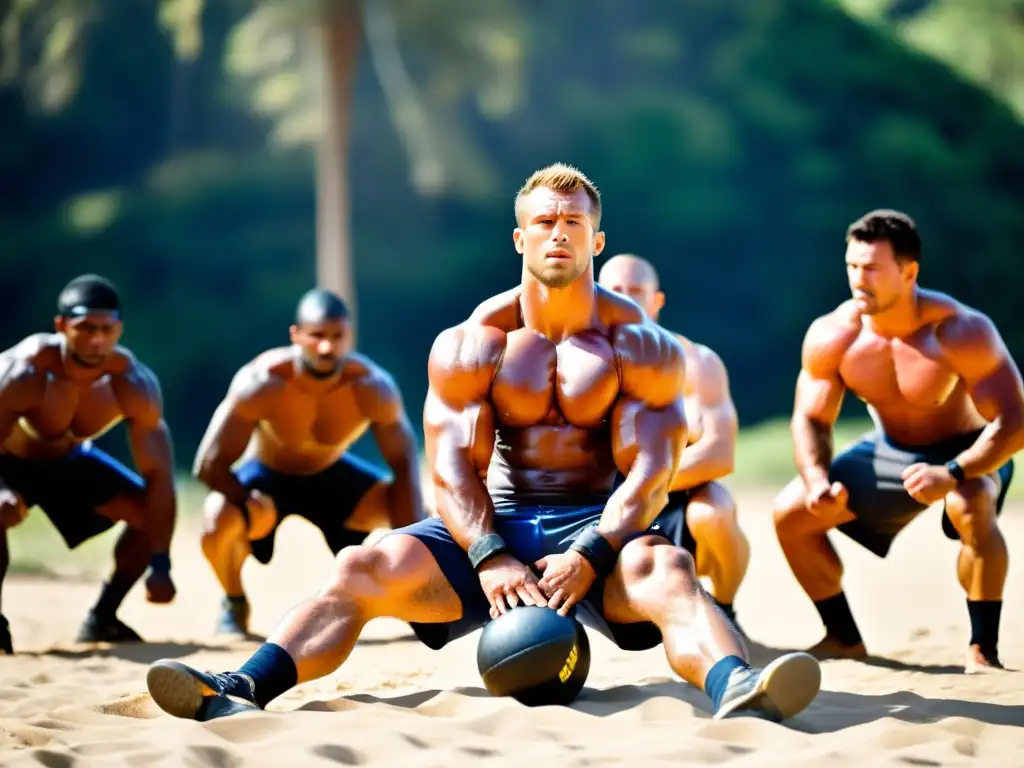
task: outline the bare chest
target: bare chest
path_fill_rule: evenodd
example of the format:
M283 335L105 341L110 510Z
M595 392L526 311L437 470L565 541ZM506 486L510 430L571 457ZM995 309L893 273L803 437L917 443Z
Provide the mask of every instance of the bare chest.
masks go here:
M124 414L111 388L109 379L105 377L89 384L82 384L56 379L48 379L42 399L39 404L21 416L17 425L30 439L44 443L79 442L102 435L122 420Z
M359 407L352 389L345 387L322 396L316 396L298 391L287 392L273 407L260 425L261 431L281 446L299 450L333 450L346 447L357 439L367 428L367 420Z
M492 384L492 400L497 420L508 427L551 426L569 425L582 428L595 428L605 423L619 393L619 376L615 352L605 334L599 331L586 331L556 344L526 328L508 333L505 352Z
M944 361L938 343L931 333L923 333L905 340L884 339L871 335L862 335L847 352L840 368L841 375L848 388L864 401L878 406L907 404L917 408L936 408L942 406L955 390L960 378Z

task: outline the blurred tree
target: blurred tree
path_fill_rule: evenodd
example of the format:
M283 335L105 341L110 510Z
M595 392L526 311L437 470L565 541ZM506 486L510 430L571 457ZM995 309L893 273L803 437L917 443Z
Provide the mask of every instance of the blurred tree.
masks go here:
M412 184L421 195L478 193L494 186L494 171L456 115L467 94L475 97L480 111L491 118L507 114L520 103L522 58L517 10L512 0L495 0L482 4L459 0L438 0L427 5L415 0L254 0L252 12L235 31L228 59L230 71L251 83L256 111L277 119L277 139L284 144L311 144L317 147L317 282L342 294L356 312L350 217L351 213L348 154L357 66L364 43L407 156ZM406 63L406 57L416 60L417 82Z

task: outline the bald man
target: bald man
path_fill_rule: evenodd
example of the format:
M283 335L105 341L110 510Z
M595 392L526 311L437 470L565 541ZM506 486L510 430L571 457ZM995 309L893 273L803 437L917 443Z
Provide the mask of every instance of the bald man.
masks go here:
M732 472L738 427L737 413L731 397L726 369L720 357L707 347L675 334L685 350L686 368L683 389L684 406L690 434L671 487L668 504L658 518L658 524L670 531L677 544L693 554L699 576L710 578L712 596L729 618L736 623L733 601L745 575L749 559L749 544L737 521L735 501L725 486L718 481ZM665 302L656 270L646 259L621 253L608 260L599 273L599 285L631 298L655 322Z

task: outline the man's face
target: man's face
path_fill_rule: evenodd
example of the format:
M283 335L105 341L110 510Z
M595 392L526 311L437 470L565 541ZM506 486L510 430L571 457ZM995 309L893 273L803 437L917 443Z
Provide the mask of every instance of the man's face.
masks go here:
M517 252L523 255L524 263L530 274L545 286L553 288L566 287L586 273L594 256L603 250L605 238L604 233L594 231L590 199L583 188L571 193L558 192L543 187L534 190L520 201L519 212L520 222L513 234Z
M614 260L601 269L599 281L601 286L630 298L655 322L664 304L665 298L641 263L625 260Z
M891 245L886 239L870 243L852 239L848 243L846 253L846 265L848 280L852 295L858 308L864 315L874 315L892 308L911 288L916 278L917 267L915 262L900 263L896 258Z
M327 320L322 322L293 325L291 329L291 341L300 348L303 362L306 368L313 373L325 376L332 374L338 369L348 349L350 336L350 324L348 319L342 320Z
M55 320L56 330L64 336L69 356L74 363L85 368L97 368L103 365L114 349L122 334L123 322L112 312L96 311L73 317L58 316Z

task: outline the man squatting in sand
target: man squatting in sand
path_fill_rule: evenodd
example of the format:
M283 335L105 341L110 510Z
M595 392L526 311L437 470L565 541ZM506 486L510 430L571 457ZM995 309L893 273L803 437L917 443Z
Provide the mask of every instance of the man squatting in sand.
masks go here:
M415 437L393 378L373 361L351 350L351 324L345 302L333 292L314 288L300 299L290 333L292 345L268 350L243 366L234 376L226 396L213 415L194 462L194 475L211 489L204 506L205 528L201 546L225 593L218 633L246 634L250 608L241 583L242 565L250 553L264 565L272 559L277 528L288 515L299 515L320 529L332 554L363 542L368 533L383 527L401 528L424 518ZM346 451L369 428L392 474L391 479L371 464ZM232 467L244 455L244 461L236 469Z
M956 572L966 595L971 631L964 670L969 673L1001 667L996 646L1009 555L997 522L1013 472L1012 456L1024 445L1024 395L1020 373L989 317L948 296L918 286L921 243L914 221L901 212L877 209L848 226L846 266L852 298L810 324L804 340L791 427L799 475L777 497L775 516L777 535L794 574L815 605L827 630L824 639L810 650L819 657L862 658L867 652L842 589L843 566L825 534L835 527L881 558L886 556L896 535L929 505L944 500L942 528L948 538L961 541ZM865 402L878 429L832 458L832 432L846 389Z
M115 616L129 590L147 570L146 599L153 603L170 603L175 595L168 558L176 517L172 438L164 419L160 385L155 375L118 342L124 328L116 286L98 275L84 275L71 280L59 294L54 333L35 333L0 354L0 581L10 564L6 530L19 524L33 506L39 506L71 549L110 529L118 520L127 524L114 547L114 571L78 630L78 642L140 641L138 634ZM123 421L138 474L93 445L91 441ZM0 614L0 651L13 654L13 643L7 620Z
M738 426L737 412L731 396L727 372L722 360L714 351L679 334L674 335L685 351L685 373L683 387L683 401L688 431L688 440L670 488L667 505L655 521L667 536L693 556L698 577L709 577L714 599L730 619L736 624L733 602L745 575L749 561L749 543L738 523L735 502L730 492L719 480L733 472ZM599 285L630 298L656 323L666 300L656 271L650 262L635 255L621 254L610 258L599 271Z
M598 189L576 169L559 164L534 173L517 195L514 243L523 260L521 284L482 303L464 323L439 333L428 358L429 391L424 411L427 458L433 474L439 515L388 534L372 547L348 547L337 559L334 572L317 596L295 609L237 672L208 674L167 659L153 663L146 678L155 703L175 716L204 720L263 706L297 684L330 674L346 660L367 621L391 616L410 623L421 641L437 650L519 604L546 605L565 614L575 607L577 617L624 649L643 650L663 643L670 665L682 678L707 692L717 718L742 711L778 720L802 711L818 693L821 671L815 658L803 653L784 655L760 670L748 666L744 642L698 580L691 555L651 528L666 499L688 433L679 394L685 372L683 347L628 299L595 285L592 258L604 248ZM618 472L626 478L612 491Z

